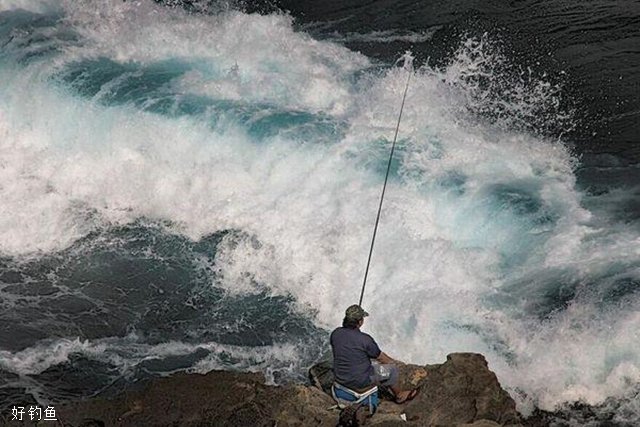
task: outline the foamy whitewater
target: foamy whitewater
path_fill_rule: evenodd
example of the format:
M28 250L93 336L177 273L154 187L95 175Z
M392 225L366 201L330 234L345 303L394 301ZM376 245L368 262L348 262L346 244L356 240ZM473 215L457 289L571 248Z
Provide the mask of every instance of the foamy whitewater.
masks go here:
M341 322L344 307L357 302L378 201L407 71L394 64L377 64L331 40L320 41L293 28L291 18L282 14L262 16L227 10L211 16L195 15L143 1L0 1L0 311L4 330L0 337L0 367L8 376L2 388L29 392L46 401L73 397L63 384L48 389L47 370L88 366L102 373L88 394L112 384L115 378L186 370L202 372L215 368L260 370L277 382L298 377L327 350L326 333ZM524 413L579 400L593 405L613 400L627 402L620 421L640 419L640 411L630 399L640 381L640 299L631 286L640 279L640 234L632 226L613 222L606 211L590 212L575 185L574 169L578 162L561 142L534 131L549 120L571 121L556 106L556 89L544 81L510 82L508 96L486 96L476 79L492 74L491 63L505 60L492 47L488 38L463 40L453 61L443 70L417 63L410 84L363 306L372 314L364 327L390 355L410 363L441 363L449 352L481 352Z

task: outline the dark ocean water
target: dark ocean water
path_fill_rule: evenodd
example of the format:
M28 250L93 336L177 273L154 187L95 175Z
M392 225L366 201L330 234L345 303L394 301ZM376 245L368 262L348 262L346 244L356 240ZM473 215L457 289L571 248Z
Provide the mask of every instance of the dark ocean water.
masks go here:
M388 148L406 75L396 62L408 50L414 57L415 74L411 82L365 306L372 315L367 329L391 355L415 363L439 363L452 351L481 351L524 413L564 408L559 425L637 425L640 420L640 130L640 1L492 1L412 2L368 1L190 2L186 1L70 2L0 1L0 410L25 402L54 403L118 390L141 379L183 370L201 372L217 368L262 371L275 383L304 379L306 368L325 355L327 332L340 321L342 310L357 297ZM576 401L594 405L588 410L568 406Z

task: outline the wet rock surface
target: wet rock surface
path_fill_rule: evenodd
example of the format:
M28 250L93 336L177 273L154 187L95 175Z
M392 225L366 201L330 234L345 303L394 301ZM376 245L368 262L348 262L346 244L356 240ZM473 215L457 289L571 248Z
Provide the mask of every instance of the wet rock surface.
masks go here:
M270 386L266 384L261 374L220 371L212 371L204 375L179 373L168 377L154 379L110 399L98 397L57 407L58 425L71 427L116 426L337 426L340 411L332 408L336 404L327 392L333 379L329 363L315 365L310 371L311 385ZM468 353L450 354L444 364L422 366L401 364L401 385L405 388L420 387L420 394L410 402L400 405L383 399L374 417L366 417L365 426L452 426L485 427L521 425L521 418L515 408L515 402L501 387L495 374L489 370L483 355ZM31 425L9 421L7 426Z

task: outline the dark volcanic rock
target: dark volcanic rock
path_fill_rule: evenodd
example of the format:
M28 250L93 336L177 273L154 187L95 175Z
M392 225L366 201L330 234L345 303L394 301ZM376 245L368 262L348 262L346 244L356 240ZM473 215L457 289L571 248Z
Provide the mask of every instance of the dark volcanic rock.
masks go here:
M164 426L236 426L240 427L263 426L293 427L302 426L335 427L340 412L331 408L335 404L326 391L334 379L329 364L319 364L310 370L310 377L317 386L294 385L282 386L268 386L260 374L213 371L204 375L179 373L165 378L157 378L131 389L111 399L100 397L56 407L59 425L70 427L115 426ZM365 423L370 426L447 426L492 427L504 425L517 425L519 418L514 402L500 386L495 375L488 368L485 358L478 354L451 354L444 364L427 366L401 365L401 383L406 388L420 386L422 392L412 402L402 405L383 400L377 413ZM401 414L405 415L408 421L402 421ZM24 426L28 423L7 424Z
M514 401L507 392L502 389L495 374L489 370L485 359L481 354L465 353L457 353L448 355L447 360L444 364L429 369L426 378L420 382L421 392L412 402L408 403L405 410L408 420L418 422L422 425L456 425L476 422L482 420L490 420L502 425L512 425L520 423L520 416L516 410Z
M428 366L404 365L400 366L400 384L402 388L408 389L420 386L421 392L415 399L404 406L400 412L404 412L408 422L397 425L446 426L465 426L520 425L520 416L515 407L515 403L508 393L502 389L495 374L489 370L486 360L482 355L470 353L455 353L448 356L445 364ZM310 371L311 382L328 392L333 380L330 363L324 362L314 366ZM396 421L384 425L396 425Z
M201 426L209 425L232 426L271 426L277 406L272 403L284 399L287 389L265 385L263 375L247 373L237 373L222 371L213 371L204 375L179 373L170 377L152 380L141 390L128 392L110 400L99 398L82 402L73 403L60 408L58 418L67 425L76 427L86 425L90 420L94 423L99 420L106 426Z

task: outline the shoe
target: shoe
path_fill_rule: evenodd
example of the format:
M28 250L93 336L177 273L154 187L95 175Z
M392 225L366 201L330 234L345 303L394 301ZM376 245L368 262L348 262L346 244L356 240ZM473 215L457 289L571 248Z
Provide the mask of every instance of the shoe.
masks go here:
M419 387L410 391L406 398L402 400L396 400L395 403L399 404L403 404L412 400L419 394L420 389Z

